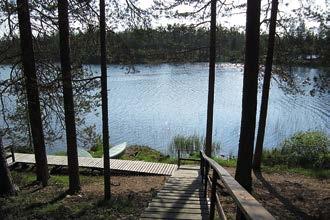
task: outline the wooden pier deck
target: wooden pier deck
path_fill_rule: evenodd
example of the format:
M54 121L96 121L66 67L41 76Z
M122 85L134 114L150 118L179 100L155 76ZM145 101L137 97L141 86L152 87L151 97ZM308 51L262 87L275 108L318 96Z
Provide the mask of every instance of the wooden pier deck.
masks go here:
M208 205L207 201L203 195L203 187L202 180L201 176L199 172L199 167L183 166L176 170L173 174L167 181L162 189L158 192L156 197L151 201L145 211L141 216L141 219L192 219L190 220L199 219L209 219Z
M112 171L122 171L138 173L145 174L162 175L171 176L177 169L177 165L173 164L157 163L140 161L136 161L115 159L110 159L110 167ZM102 169L103 167L103 158L98 158L78 157L79 167L85 168L89 168ZM59 156L47 155L48 165L57 166L67 166L68 164L67 160L67 156ZM35 162L35 158L34 154L29 154L15 153L15 163L34 164ZM7 159L8 164L12 164L12 157Z

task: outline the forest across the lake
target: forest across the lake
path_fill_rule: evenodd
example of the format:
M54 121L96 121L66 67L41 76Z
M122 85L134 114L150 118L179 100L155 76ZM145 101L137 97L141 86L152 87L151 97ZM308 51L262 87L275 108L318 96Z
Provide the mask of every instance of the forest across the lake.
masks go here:
M156 28L131 28L124 31L114 32L109 31L106 37L108 50L107 59L107 63L118 64L166 63L199 62L207 62L209 58L209 29L205 27L196 27L192 25L186 25L174 24ZM318 32L313 32L306 27L303 20L299 25L290 27L287 33L280 34L276 39L276 46L274 56L274 63L289 66L301 65L328 66L330 34L329 29L321 25ZM223 26L217 26L217 62L226 62L241 63L244 61L245 34L241 28L235 27L228 28ZM97 46L100 33L96 26L91 26L87 30L73 32L70 37L71 41L72 55L73 60L79 63L90 64L99 64L100 53ZM33 38L38 51L35 58L43 60L45 59L55 62L59 62L59 34L56 32L50 35L43 35ZM0 54L0 63L15 62L16 55L19 48L19 39L8 40L6 37L0 40L0 50L9 47L5 54ZM268 33L262 32L260 38L260 53L261 63L263 63L266 57Z

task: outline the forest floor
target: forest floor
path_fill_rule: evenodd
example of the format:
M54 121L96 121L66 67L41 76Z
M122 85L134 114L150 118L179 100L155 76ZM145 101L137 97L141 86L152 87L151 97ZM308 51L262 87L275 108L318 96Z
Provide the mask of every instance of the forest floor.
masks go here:
M252 194L272 215L278 219L330 219L330 179L319 179L300 174L281 172L263 172L260 174L253 174L253 190ZM232 216L236 208L230 196L225 192L223 192L221 197L227 213ZM225 167L233 177L235 173L235 167Z
M72 196L67 195L68 179L65 170L60 173L52 174L49 182L49 186L42 188L34 182L34 173L29 169L12 170L13 180L20 189L17 195L6 199L0 199L0 219L96 219L137 219L149 202L155 196L157 191L163 187L166 180L165 176L139 176L117 175L111 177L112 200L108 202L103 202L103 177L100 172L87 170L82 170L80 177L82 189L79 194ZM330 183L329 179L318 179L299 174L285 173L264 173L260 176L253 175L253 196L259 201L278 219L330 219ZM231 198L226 192L221 192L221 198L224 208L230 219L234 218L235 206ZM235 168L229 167L225 168L234 176Z
M136 219L140 215L159 189L164 185L167 177L161 176L135 176L119 175L111 176L111 185L112 199L108 202L104 202L103 197L104 194L103 179L101 172L87 170L83 170L80 176L81 184L81 192L76 195L71 196L66 194L68 187L68 178L65 172L51 175L48 186L43 188L35 183L35 177L33 171L24 169L26 170L16 170L12 171L13 180L20 190L17 195L7 198L0 198L0 219L75 219Z

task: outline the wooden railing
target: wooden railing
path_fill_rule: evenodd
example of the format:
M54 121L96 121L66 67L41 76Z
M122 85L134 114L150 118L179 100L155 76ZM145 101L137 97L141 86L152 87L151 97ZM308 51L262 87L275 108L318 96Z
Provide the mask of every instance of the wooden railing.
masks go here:
M181 150L178 150L178 156L177 154L178 158L177 163L178 169L181 165L181 161L189 161L200 162L201 160L199 159L185 158L181 156Z
M211 189L210 206L210 219L213 220L215 215L215 210L216 208L220 219L227 219L223 209L221 205L217 186L219 185L218 181L221 181L224 186L228 192L235 202L238 208L245 217L247 219L257 220L261 219L266 220L271 220L275 219L260 203L239 184L225 169L212 159L210 157L206 156L204 152L200 150L201 166L201 173L204 186L204 194L206 198L208 194L208 187L212 188ZM209 174L212 169L212 178Z
M4 147L5 155L6 159L11 158L12 158L12 163L16 162L15 161L15 158L14 149L12 145Z

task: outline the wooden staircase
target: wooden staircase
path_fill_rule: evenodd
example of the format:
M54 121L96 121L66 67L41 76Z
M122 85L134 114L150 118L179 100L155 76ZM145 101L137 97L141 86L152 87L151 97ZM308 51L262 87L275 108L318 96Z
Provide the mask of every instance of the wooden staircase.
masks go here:
M199 166L181 166L168 180L165 185L157 194L157 195L151 202L142 215L140 219L192 219L190 220L199 219L209 219L208 206L207 200L203 194L202 180L201 176L199 172Z

